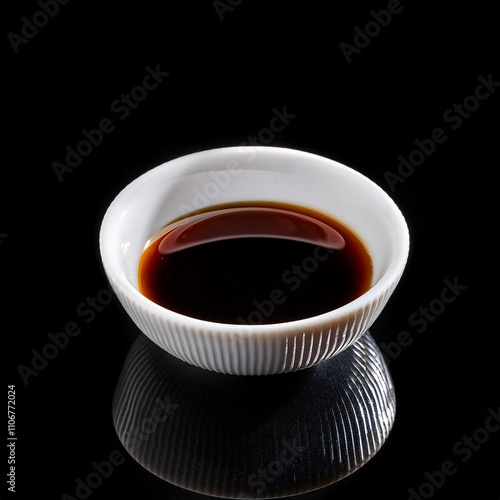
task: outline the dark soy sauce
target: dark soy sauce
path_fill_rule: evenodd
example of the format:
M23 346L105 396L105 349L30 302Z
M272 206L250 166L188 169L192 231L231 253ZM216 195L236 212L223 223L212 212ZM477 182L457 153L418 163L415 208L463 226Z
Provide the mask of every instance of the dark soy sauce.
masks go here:
M139 269L139 285L141 293L154 302L170 310L199 319L232 324L268 324L298 320L325 313L348 303L370 289L372 277L372 261L364 245L357 236L342 223L323 214L298 206L270 203L250 202L246 204L222 205L181 219L167 225L152 237L140 260Z

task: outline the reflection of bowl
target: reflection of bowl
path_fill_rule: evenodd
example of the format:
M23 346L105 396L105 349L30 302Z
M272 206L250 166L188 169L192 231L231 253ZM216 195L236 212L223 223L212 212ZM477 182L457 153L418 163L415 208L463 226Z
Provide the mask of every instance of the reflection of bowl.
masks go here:
M140 336L131 348L115 390L113 409L113 420L118 437L129 454L146 469L169 483L203 494L231 498L275 498L307 492L329 485L355 472L375 455L385 441L393 425L395 414L394 387L384 360L371 335L367 333L339 356L306 370L267 377L240 377L208 372L182 362L167 354L144 336ZM169 490L167 498L178 497Z
M146 173L127 186L112 202L103 220L100 235L100 250L105 272L122 305L139 328L156 343L174 356L197 366L224 373L239 374L269 374L293 371L311 366L334 356L356 341L377 318L400 279L406 262L409 246L408 230L402 214L386 193L374 183L359 173L334 161L314 155L289 149L265 147L230 147L200 152L170 161ZM147 241L157 230L185 213L211 206L244 201L268 201L298 205L327 214L349 226L366 245L373 261L373 279L371 289L350 303L321 315L291 322L265 325L233 325L204 321L179 314L155 304L138 291L138 263Z

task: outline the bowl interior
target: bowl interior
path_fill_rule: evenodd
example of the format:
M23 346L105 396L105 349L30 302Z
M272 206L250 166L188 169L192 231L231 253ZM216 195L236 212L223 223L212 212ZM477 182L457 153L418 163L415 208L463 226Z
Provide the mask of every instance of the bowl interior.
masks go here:
M357 172L334 161L307 153L287 149L263 147L237 147L211 150L186 156L166 163L148 172L126 187L112 203L104 219L101 231L101 252L106 273L114 273L115 278L126 280L138 290L138 265L140 257L150 237L160 228L178 217L190 212L221 204L245 201L267 201L299 205L328 214L350 227L363 241L372 257L373 265L372 287L393 271L397 272L404 264L408 248L408 233L403 217L395 205L382 189Z

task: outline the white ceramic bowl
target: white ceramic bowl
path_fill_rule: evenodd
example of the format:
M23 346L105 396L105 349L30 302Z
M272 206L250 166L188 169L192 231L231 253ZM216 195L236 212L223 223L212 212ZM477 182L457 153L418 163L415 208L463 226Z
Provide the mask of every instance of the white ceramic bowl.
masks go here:
M406 263L409 247L409 230L399 209L383 190L363 175L335 161L301 151L271 147L229 147L195 153L164 163L141 176L120 192L106 212L100 231L100 249L104 269L111 285L124 308L139 328L158 345L173 355L196 366L224 373L251 375L280 373L303 369L335 356L356 341L375 321L398 283ZM347 304L324 314L297 321L265 325L223 324L196 319L168 310L147 299L138 291L138 266L140 257L150 237L160 228L184 213L215 205L243 201L270 201L299 205L333 216L351 228L365 244L372 258L373 266L372 286L366 293Z

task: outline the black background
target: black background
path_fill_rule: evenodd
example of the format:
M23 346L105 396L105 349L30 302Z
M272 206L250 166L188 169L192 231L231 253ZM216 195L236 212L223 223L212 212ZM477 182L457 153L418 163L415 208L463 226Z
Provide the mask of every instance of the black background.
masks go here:
M1 1L4 63L0 246L4 354L8 368L5 383L17 385L16 498L59 498L65 493L74 495L76 478L88 475L91 462L103 460L114 450L121 450L127 459L90 498L204 498L165 483L150 474L125 453L114 431L111 416L111 398L125 355L138 334L116 299L87 324L76 312L78 305L108 286L98 254L98 230L106 208L119 191L140 174L161 163L195 151L239 144L269 125L274 108L296 115L269 145L304 150L343 162L371 178L391 195L407 219L411 235L411 251L406 271L392 299L371 330L378 344L394 342L403 330L414 340L390 364L398 401L395 427L380 453L353 476L302 498L316 499L369 498L404 499L447 459L456 463L456 470L434 494L434 498L500 499L498 477L500 432L493 433L464 460L453 451L455 444L485 425L489 409L497 411L500 400L496 308L498 265L495 218L499 156L499 88L455 130L442 118L445 111L474 93L480 76L500 82L498 14L499 1L466 4L402 0L402 11L347 62L340 48L341 42L353 43L356 27L363 30L373 10L385 9L388 2L263 2L244 0L219 16L211 1L135 2L70 1L16 51L7 34L21 34L24 16L30 20L42 8L34 1ZM49 332L60 332L68 321L77 321L83 332L24 385L18 365L31 366L32 349L43 349ZM74 146L105 117L117 126L72 172L58 180L51 163L64 162L67 145ZM397 171L398 159L416 149L414 140L429 138L436 126L444 129L448 138L392 191L383 173ZM112 102L141 83L148 66L170 73L123 121L111 109ZM440 296L446 280L468 287L419 332L408 317ZM0 497L14 496L4 483Z

